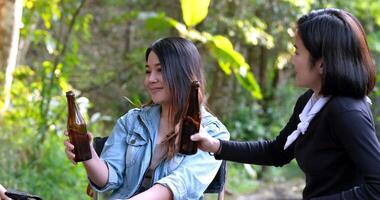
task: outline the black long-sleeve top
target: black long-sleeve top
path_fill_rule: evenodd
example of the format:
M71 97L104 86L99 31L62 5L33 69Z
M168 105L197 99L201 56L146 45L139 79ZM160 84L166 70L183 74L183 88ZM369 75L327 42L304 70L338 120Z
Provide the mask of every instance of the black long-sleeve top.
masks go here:
M293 143L284 151L284 145L288 136L297 128L297 125L300 121L298 117L312 94L311 89L298 98L291 118L276 138L270 141L252 141L248 142L226 141L221 141L221 152L214 157L221 159L244 163L275 166L282 166L288 163L295 157L298 164L305 174L306 181L306 185L303 191L303 199L324 200L336 199L353 200L359 199L361 200L380 199L380 145L376 135L373 118L368 102L364 99L356 99L347 97L333 96L312 120L305 134L301 134L294 143Z

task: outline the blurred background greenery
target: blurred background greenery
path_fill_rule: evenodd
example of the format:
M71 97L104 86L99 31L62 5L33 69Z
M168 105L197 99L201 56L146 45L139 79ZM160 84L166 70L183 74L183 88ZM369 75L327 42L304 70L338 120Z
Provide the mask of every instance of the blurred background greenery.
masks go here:
M63 144L67 113L65 91L72 89L76 92L80 107L88 123L88 130L99 136L109 135L116 119L132 108L148 100L142 84L145 68L144 50L158 38L178 35L192 40L202 53L207 80L208 106L228 128L233 140L253 140L274 138L287 121L297 97L304 90L294 87L294 76L290 60L293 50L294 29L297 18L313 9L332 7L342 8L354 14L362 23L368 35L368 41L375 63L380 63L380 3L376 0L226 0L171 0L159 1L137 0L26 0L17 8L18 0L0 1L0 183L8 187L40 195L46 199L87 199L85 192L87 181L83 167L72 165L65 157ZM266 183L303 178L294 160L290 165L280 168L255 166L229 163L227 189L235 194L251 192ZM15 67L11 67L8 62L11 46L13 15L22 10L22 23ZM372 96L374 116L378 127L380 120L379 91L377 86Z

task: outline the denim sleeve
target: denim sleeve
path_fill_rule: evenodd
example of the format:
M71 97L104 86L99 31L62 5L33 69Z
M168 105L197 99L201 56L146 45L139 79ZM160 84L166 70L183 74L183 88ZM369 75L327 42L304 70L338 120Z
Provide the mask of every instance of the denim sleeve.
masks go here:
M175 169L172 173L156 182L167 187L172 191L174 200L198 200L203 194L207 187L211 182L215 176L220 166L222 161L218 160L211 156L206 152L202 151L198 149L196 154L185 157L177 169ZM229 140L230 135L226 128L218 121L205 125L203 125L209 134L215 138L223 140Z
M101 160L104 160L108 168L108 180L106 185L102 188L97 187L97 186L90 182L92 186L96 191L100 192L104 192L112 190L118 188L122 185L125 171L125 162L126 142L127 130L125 121L126 115L125 115L119 119L113 129L111 134L105 143L103 150L100 157Z

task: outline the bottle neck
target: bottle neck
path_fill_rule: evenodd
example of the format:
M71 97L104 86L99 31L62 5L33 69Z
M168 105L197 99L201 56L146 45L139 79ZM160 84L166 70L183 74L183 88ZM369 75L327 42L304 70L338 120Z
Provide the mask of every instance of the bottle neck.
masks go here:
M75 97L73 96L67 96L68 108L68 112L69 116L75 116L76 105L75 104Z
M190 116L194 118L199 118L200 107L199 102L199 98L198 94L199 90L198 87L194 86L192 86L189 96L188 103L187 107L188 106L186 114L188 116Z

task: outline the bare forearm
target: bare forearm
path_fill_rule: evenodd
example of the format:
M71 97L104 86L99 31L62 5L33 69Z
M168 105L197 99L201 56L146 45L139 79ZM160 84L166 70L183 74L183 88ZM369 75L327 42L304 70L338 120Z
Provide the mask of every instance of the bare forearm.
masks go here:
M149 189L144 192L137 195L129 199L132 200L144 200L148 199L163 200L172 200L173 198L172 191L171 193L170 189L164 186L159 184L155 184Z
M5 195L6 190L0 183L0 200L12 200L9 198Z
M92 159L82 162L86 170L88 176L93 183L99 187L101 187L101 188L105 186L108 180L108 169L104 161L100 159L94 150L93 148L92 151Z

